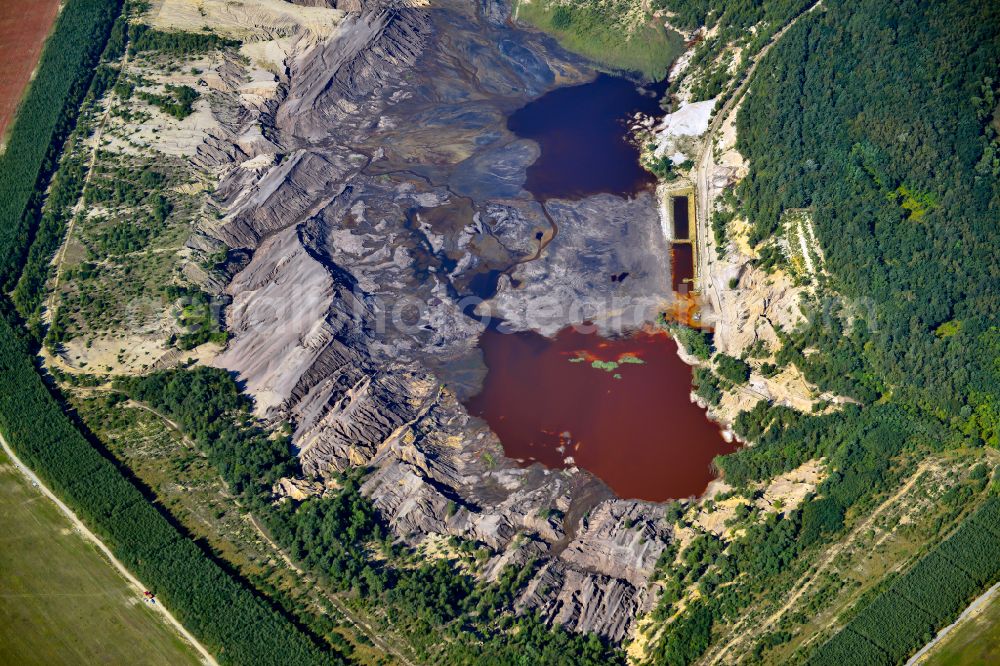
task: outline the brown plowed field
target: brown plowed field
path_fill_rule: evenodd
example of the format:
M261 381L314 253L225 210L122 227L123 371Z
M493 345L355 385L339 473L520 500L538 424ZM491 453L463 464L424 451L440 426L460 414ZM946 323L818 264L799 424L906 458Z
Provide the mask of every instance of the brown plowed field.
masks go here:
M22 95L38 62L46 38L58 13L59 0L0 0L0 77L0 143L5 141L7 131L13 119Z

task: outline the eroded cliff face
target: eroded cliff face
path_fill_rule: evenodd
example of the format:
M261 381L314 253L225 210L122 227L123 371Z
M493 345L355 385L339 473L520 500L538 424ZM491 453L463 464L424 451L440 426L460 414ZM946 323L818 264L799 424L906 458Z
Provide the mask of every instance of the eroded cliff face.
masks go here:
M435 2L427 6L323 1L302 4L334 6L348 13L330 38L296 41L271 92L250 104L245 95L212 107L220 127L202 146L198 159L223 175L214 197L224 216L204 226L190 243L198 247L229 247L227 327L233 339L215 363L239 374L264 418L291 422L305 474L319 478L360 464L372 470L362 488L400 538L415 545L434 535L453 535L487 544L494 552L484 575L495 578L506 564L542 563L515 603L576 631L594 631L616 641L627 636L634 617L652 603L646 584L671 535L658 505L616 499L600 481L583 471L523 468L504 457L501 445L482 421L469 417L458 399L476 392L485 370L476 342L483 325L473 313L497 312L514 326L552 332L568 322L560 311L538 321L534 305L558 292L558 300L585 299L593 306L584 315L610 330L623 313L614 296L640 298L645 306L630 314L625 326L651 319L670 282L656 208L651 192L628 200L604 194L577 201L538 202L521 187L539 148L506 130L506 115L554 86L588 81L594 72L545 37L510 29L502 3ZM606 279L625 265L633 277L623 284ZM227 76L233 90L241 84L235 62Z

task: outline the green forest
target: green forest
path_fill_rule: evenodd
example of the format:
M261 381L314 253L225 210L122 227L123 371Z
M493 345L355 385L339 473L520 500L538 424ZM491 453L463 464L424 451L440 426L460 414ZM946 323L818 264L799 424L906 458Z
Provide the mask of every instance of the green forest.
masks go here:
M779 364L794 363L819 387L856 398L863 405L818 418L763 404L741 415L734 428L757 445L717 461L729 480L736 482L767 478L819 454L830 458L836 472L802 510L799 540L804 546L842 530L848 510L894 479L893 461L902 453L996 444L1000 411L1000 275L996 270L996 248L1000 246L1000 183L994 170L997 69L1000 62L1000 8L992 2L888 3L872 1L831 2L790 29L764 60L738 116L739 146L751 169L736 191L741 211L754 225L751 242L764 244L777 233L783 210L810 208L833 279L833 295L813 304L806 327L786 334ZM986 564L1000 556L1000 539L968 523L855 618L845 631L816 655L817 663L835 663L851 652L870 654L871 663L897 663L1000 573ZM956 582L932 604L903 595L938 565L942 576L953 575ZM960 560L955 547L961 543L980 564ZM992 502L973 521L995 521ZM943 556L957 569L930 563ZM818 349L807 358L801 350Z
M934 636L938 628L948 623L985 587L997 579L1000 568L1000 501L993 497L953 534L921 559L917 565L901 576L856 615L845 628L822 646L811 656L810 663L816 666L833 666L849 663L880 664L890 665L900 663Z
M23 268L10 298L25 321L35 341L42 340L40 315L46 282L51 272L51 258L57 249L73 214L73 210L83 191L88 165L72 151L73 144L86 139L77 128L64 138L60 132L53 136L53 142L60 142L66 137L67 148L50 180L49 191L44 203L31 201L23 214L27 218L27 232L34 234ZM108 65L124 53L127 36L127 23L123 15L119 15L112 25L108 39L89 87L82 85L70 94L66 104L79 104L81 109L72 108L73 119L65 122L76 122L76 115L92 113L95 102L101 99L117 80L118 70ZM51 175L44 171L38 175L40 182ZM25 129L18 128L18 133L30 131L25 120ZM82 101L73 99L84 90ZM89 61L90 50L85 53Z
M1000 445L1000 280L996 255L1000 242L1000 171L997 159L997 89L1000 85L1000 8L993 2L896 3L828 1L790 29L761 62L737 118L739 151L749 160L749 173L727 197L727 212L717 214L712 227L720 246L727 221L737 212L753 223L751 243L759 248L763 270L780 258L772 248L784 210L810 209L832 278L829 290L809 304L805 326L780 333L783 345L768 373L793 363L819 388L856 399L858 403L819 417L763 402L738 417L732 428L754 446L715 460L727 481L741 488L825 456L833 472L799 511L753 537L747 547L769 555L746 572L760 576L794 567L794 558L843 534L852 517L865 514L878 494L896 486L909 472L908 461L949 449ZM1000 559L995 499L878 597L868 600L847 627L815 654L815 663L900 663L1000 574L993 564ZM719 44L699 46L694 58L707 58L751 25L764 21L762 35L771 33L812 3L662 0L674 24L684 28L717 27ZM731 620L738 585L684 612L675 632L654 648L654 663L687 665L707 649L714 624ZM726 382L737 383L745 376L739 360L716 354L716 374L700 367L694 374L697 394L709 404L717 404ZM679 330L683 345L707 359L711 348L689 330ZM757 648L778 645L790 635L766 636ZM744 55L763 44L756 37ZM949 583L932 580L935 571ZM715 583L735 580L724 574Z
M1000 86L996 68L1000 55L1000 8L993 2L872 2L826 3L826 10L795 25L766 58L767 75L755 78L738 119L739 149L750 159L750 172L738 187L743 211L754 224L754 242L774 235L783 209L810 208L842 303L830 307L859 310L851 329L820 331L818 325L800 345L821 341L824 354L805 363L807 374L832 388L871 400L888 395L927 418L951 425L956 432L989 437L998 414L996 370L1000 277L996 272L996 249L1000 240L1000 181L983 160L997 136L982 108L985 87Z
M768 43L776 32L815 3L815 0L741 0L722 2L715 0L654 0L653 6L667 12L672 26L691 32L702 28L706 30L696 37L690 61L686 71L699 73L691 87L692 101L701 101L719 97L715 108L720 108L732 92L747 75L752 57ZM670 82L671 91L676 92L686 73ZM739 45L739 56L729 50L731 45Z

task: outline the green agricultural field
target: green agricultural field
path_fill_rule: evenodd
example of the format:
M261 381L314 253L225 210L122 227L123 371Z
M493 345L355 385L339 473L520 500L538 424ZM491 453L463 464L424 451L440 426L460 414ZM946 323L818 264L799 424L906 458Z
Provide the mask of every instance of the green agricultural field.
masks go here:
M977 664L1000 663L1000 599L995 595L982 611L964 622L954 630L935 648L930 652L925 662L929 666L971 666Z
M551 34L567 49L581 54L614 70L638 72L653 80L665 78L671 64L684 50L683 37L668 30L632 0L617 0L609 5L586 3L557 4L548 0L518 0L516 15L517 19Z
M0 663L24 665L90 663L121 664L200 664L197 654L139 596L91 544L73 530L70 521L16 470L7 456L0 452Z

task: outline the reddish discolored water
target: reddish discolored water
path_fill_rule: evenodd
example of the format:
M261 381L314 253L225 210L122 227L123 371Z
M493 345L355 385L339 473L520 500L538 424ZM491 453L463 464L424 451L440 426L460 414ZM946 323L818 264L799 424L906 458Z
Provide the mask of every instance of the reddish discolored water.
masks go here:
M690 289L690 281L694 276L693 246L689 243L673 243L671 247L671 255L672 259L671 264L672 288L674 292L683 293L687 293Z
M471 413L484 418L501 440L508 456L528 464L537 461L549 467L565 467L574 464L595 474L623 498L659 501L701 494L714 477L710 463L716 455L733 452L737 446L724 441L717 425L709 421L704 411L690 401L691 369L677 355L674 340L662 333L641 333L614 341L564 328L553 340L532 332L505 334L488 329L479 340L489 370L482 391L465 403Z

